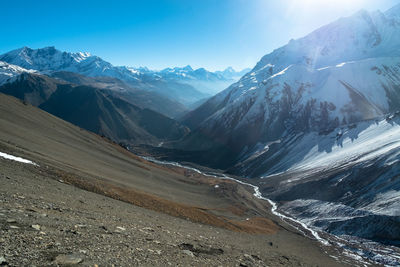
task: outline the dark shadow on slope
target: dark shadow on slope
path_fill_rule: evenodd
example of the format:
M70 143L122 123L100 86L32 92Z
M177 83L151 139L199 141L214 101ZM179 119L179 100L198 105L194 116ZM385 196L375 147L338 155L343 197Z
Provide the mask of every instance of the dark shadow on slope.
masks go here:
M392 245L400 247L400 216L372 215L368 216L358 217L347 220L341 221L331 222L329 226L326 230L331 233L337 235L350 235L355 236L366 239L375 241L387 245Z

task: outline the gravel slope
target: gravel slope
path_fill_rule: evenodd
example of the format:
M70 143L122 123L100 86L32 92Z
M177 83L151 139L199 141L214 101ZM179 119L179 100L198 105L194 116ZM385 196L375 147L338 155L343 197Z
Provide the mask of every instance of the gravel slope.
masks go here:
M157 266L179 265L210 266L341 266L355 263L343 257L333 247L322 247L315 241L303 236L297 231L269 213L269 208L266 203L254 198L250 189L234 183L208 179L181 169L171 169L158 166L142 160L117 146L33 107L24 105L16 99L0 94L0 151L35 161L39 166L20 163L0 158L0 265L21 266L55 266L59 265L110 266L152 265ZM337 261L327 254L336 256Z

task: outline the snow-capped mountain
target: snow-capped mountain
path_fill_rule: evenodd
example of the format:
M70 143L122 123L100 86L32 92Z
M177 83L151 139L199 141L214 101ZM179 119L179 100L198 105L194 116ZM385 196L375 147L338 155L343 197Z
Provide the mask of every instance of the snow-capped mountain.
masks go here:
M165 78L175 79L179 78L182 79L191 80L214 81L226 81L239 80L244 74L251 69L245 69L241 71L235 71L231 66L226 69L221 71L210 72L203 68L194 69L189 65L186 66L181 68L179 67L171 68L167 68L159 72L155 72L153 73L158 74Z
M400 216L399 210L400 186L398 179L400 167L400 127L400 4L384 13L361 11L349 17L342 18L282 47L263 57L252 70L235 83L186 116L183 121L194 130L183 142L174 147L213 156L213 162L204 160L205 156L195 162L206 163L210 166L224 168L229 173L252 178L264 195L278 202L278 206L281 211L300 220L309 226L338 235L354 243L360 238L382 243L377 245L365 240L356 244L366 248L367 253L360 251L359 255L372 258L382 264L398 266L399 249L379 247L383 244L399 245L400 230L399 226ZM380 256L382 251L398 256Z
M190 105L210 96L224 89L237 80L238 78L226 77L222 74L213 73L202 68L194 70L189 66L182 68L165 69L161 71L154 71L143 67L137 68L122 66L115 66L99 57L86 52L73 53L60 51L53 47L49 47L38 49L32 49L27 47L23 47L4 54L0 56L0 60L12 64L28 69L36 70L42 73L47 74L58 71L65 71L72 72L91 77L96 77L107 76L119 79L137 88L154 91L178 101L186 105Z
M40 49L32 49L28 47L24 47L9 52L0 56L1 60L28 69L32 69L43 72L62 71L60 70L75 72L89 76L106 76L117 75L118 72L114 69L112 65L98 57L90 55L90 53L82 53L84 52L74 53L62 52L52 47L48 47Z
M216 71L215 73L223 76L227 79L236 79L238 80L248 72L252 69L248 68L246 68L240 71L237 71L232 68L233 67L229 67L222 71Z
M0 86L5 83L10 82L16 77L21 74L25 72L32 73L36 72L33 70L24 69L24 68L14 65L6 63L7 62L0 61Z
M293 132L310 131L326 132L336 128L340 125L373 118L400 108L400 20L396 15L399 8L394 8L385 13L361 11L350 17L340 19L315 31L303 38L291 41L286 45L263 57L252 70L227 89L212 98L185 118L186 125L197 129L192 135L192 139L205 138L203 143L196 141L196 147L188 140L191 149L207 149L213 146L216 142L228 146L239 154L259 143L268 143Z
M165 78L175 79L179 78L182 79L191 80L195 79L207 81L222 80L227 80L224 76L216 74L217 73L210 72L203 68L195 69L195 70L189 65L186 66L181 68L179 67L171 68L167 68L156 73L160 75Z
M230 85L235 82L239 80L248 69L241 71L237 72L230 67L223 71L218 71L212 72L207 70L203 68L194 69L189 65L183 67L167 68L160 71L152 71L148 70L146 75L151 75L156 78L187 84L195 88L199 91L205 94L210 95L214 95L225 89Z

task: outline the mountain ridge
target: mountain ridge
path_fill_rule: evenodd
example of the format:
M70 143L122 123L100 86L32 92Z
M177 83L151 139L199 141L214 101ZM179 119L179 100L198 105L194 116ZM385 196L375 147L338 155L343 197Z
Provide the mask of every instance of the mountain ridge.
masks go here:
M106 90L88 85L78 85L69 83L62 80L56 80L44 75L27 73L23 73L13 82L0 86L0 92L11 95L40 108L71 123L100 135L104 135L112 140L126 145L141 144L150 144L157 145L159 142L172 139L178 139L187 133L187 129L174 120L147 108L142 108L135 105L119 94L113 94L111 90Z
M235 72L231 70L227 72L210 72L203 68L193 69L189 66L181 68L177 67L173 68L169 68L159 71L150 70L144 67L138 68L123 66L115 66L97 56L92 55L87 52L81 52L73 53L60 51L53 47L48 47L36 49L32 49L28 47L23 47L4 54L0 55L0 61L4 61L27 69L31 69L48 74L55 71L65 71L78 73L86 76L93 77L107 76L119 79L134 87L150 91L155 91L173 100L177 100L181 103L188 106L200 100L208 97L225 88L235 81L242 72Z
M258 141L267 142L277 140L282 134L310 129L323 132L331 130L343 123L350 123L373 118L400 108L398 88L400 84L400 50L388 57L387 52L400 45L400 21L394 24L380 13L367 14L365 10L350 17L341 19L322 27L303 38L291 41L286 45L263 57L249 73L242 77L239 81L209 100L204 104L184 117L183 122L196 131L192 133L195 140L200 134L210 139L220 140L229 146L235 147L239 153L245 146L254 146ZM349 35L352 46L335 38L346 39ZM371 27L371 20L380 30L376 38L375 27ZM319 51L320 55L312 57L306 55L316 53L310 51ZM363 44L368 52L358 52ZM187 147L195 150L191 144L189 139ZM357 51L355 56L349 55L350 51ZM365 36L364 31L371 33ZM353 36L357 31L362 33ZM340 31L347 32L343 36ZM380 44L375 44L378 38ZM185 145L179 147L185 149Z

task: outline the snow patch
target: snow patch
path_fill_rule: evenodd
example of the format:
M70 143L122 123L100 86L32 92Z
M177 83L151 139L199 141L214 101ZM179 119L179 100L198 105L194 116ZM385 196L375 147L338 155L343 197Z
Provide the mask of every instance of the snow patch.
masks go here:
M39 165L29 160L19 157L14 156L6 153L0 152L0 157L10 160L11 160L27 164L31 164L35 166L39 166Z

